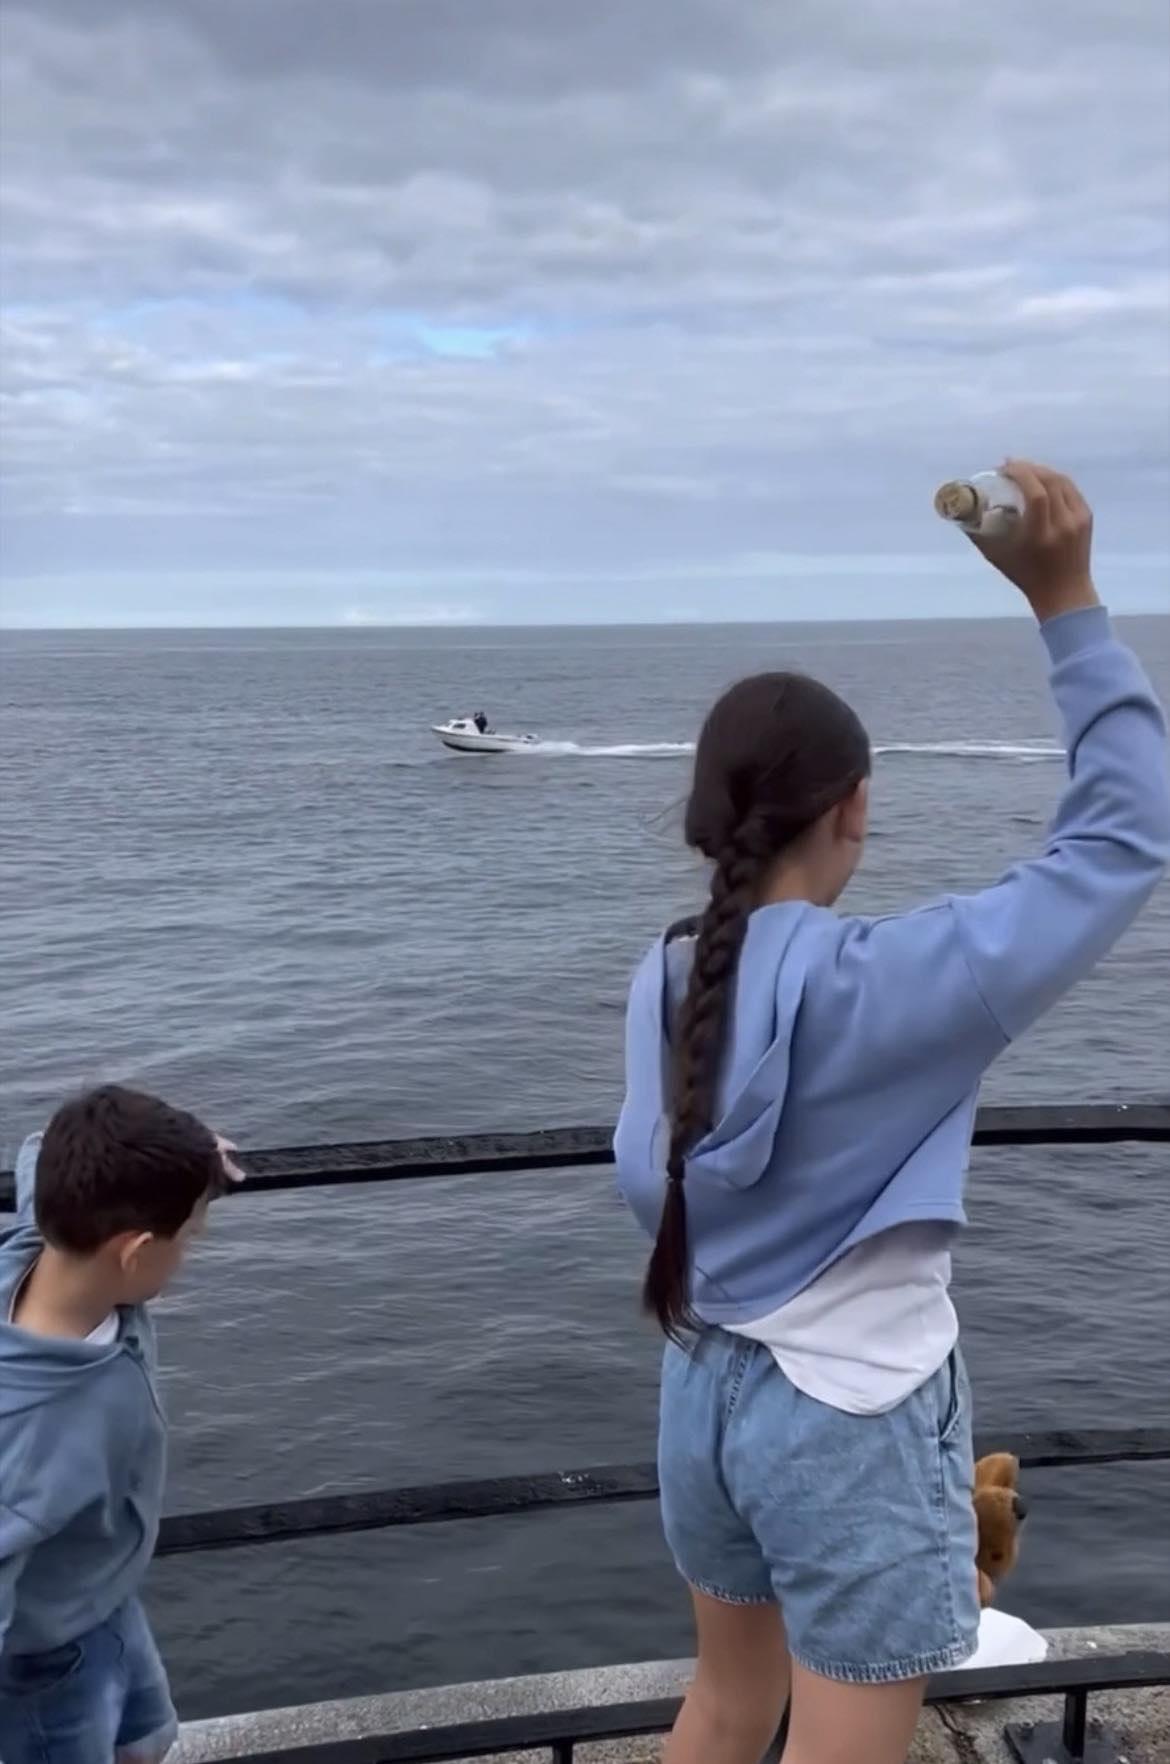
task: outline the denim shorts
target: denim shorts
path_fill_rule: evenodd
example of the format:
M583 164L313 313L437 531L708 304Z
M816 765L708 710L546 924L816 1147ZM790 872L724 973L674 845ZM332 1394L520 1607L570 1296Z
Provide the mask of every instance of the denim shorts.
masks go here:
M169 1750L179 1731L164 1669L141 1606L131 1600L105 1622L76 1641L46 1653L0 1657L0 1757L4 1764L115 1764L153 1764Z
M979 1622L969 1385L959 1351L923 1386L889 1414L849 1415L800 1392L786 1377L767 1348L712 1329L687 1348L668 1345L663 1368L659 1463L664 1531L680 1572L697 1591L729 1604L780 1604L793 1657L818 1676L858 1683L895 1682L955 1667L975 1651Z

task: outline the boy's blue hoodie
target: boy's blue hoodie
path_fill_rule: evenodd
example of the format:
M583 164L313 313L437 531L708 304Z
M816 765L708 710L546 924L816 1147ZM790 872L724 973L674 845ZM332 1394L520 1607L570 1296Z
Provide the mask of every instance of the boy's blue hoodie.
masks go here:
M153 1328L143 1307L122 1310L117 1342L104 1348L79 1340L39 1337L8 1322L15 1294L43 1247L32 1214L39 1135L26 1142L17 1161L17 1224L0 1238L0 1654L35 1653L60 1648L106 1620L140 1585L154 1548L161 1506L165 1464L165 1426L154 1384L155 1353Z
M685 1190L694 1269L692 1301L699 1318L714 1325L756 1322L802 1290L854 1245L904 1221L964 1222L962 1194L978 1086L990 1063L1101 958L1134 918L1170 861L1170 801L1165 722L1153 691L1134 655L1114 638L1103 607L1063 614L1041 628L1052 663L1052 688L1065 723L1070 776L1046 850L982 892L880 920L844 917L802 902L766 906L751 915L731 1004L716 1123L687 1159ZM615 1139L619 1186L648 1234L657 1233L664 1195L671 1023L686 985L692 946L658 940L632 983L627 1022L627 1092Z

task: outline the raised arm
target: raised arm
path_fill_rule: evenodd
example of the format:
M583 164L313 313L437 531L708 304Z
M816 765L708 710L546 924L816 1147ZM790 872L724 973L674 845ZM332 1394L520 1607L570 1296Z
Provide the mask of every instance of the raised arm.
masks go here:
M1039 620L1052 665L1051 686L1063 719L1070 776L1043 854L1014 868L992 889L954 902L955 916L976 984L1006 1038L1015 1037L1093 967L1133 920L1170 861L1170 796L1164 715L1148 680L1133 654L1115 638L1096 594L1091 571L1092 513L1076 485L1058 473L1022 461L1005 467L1024 492L1025 506L1018 533L1007 539L974 541L990 562L1022 591Z
M1064 723L1070 774L1044 851L1015 865L995 885L918 912L859 926L842 953L843 980L853 987L870 1032L854 1040L868 1049L876 1080L889 1084L932 1069L946 1091L975 1082L996 1054L1092 969L1132 921L1170 863L1170 782L1163 711L1137 659L1115 636L1094 589L1090 567L1091 513L1073 484L1044 468L1013 464L1009 469L1025 491L1026 506L1016 538L978 546L1020 588L1037 614L1051 663L1051 686Z
M1059 615L1042 628L1052 662L1052 687L1063 716L1070 776L1044 852L1011 868L995 886L950 903L976 985L1007 1040L1020 1034L1103 957L1137 915L1170 862L1170 781L1167 770L1166 727L1161 707L1136 657L1113 636L1105 609L1094 607Z

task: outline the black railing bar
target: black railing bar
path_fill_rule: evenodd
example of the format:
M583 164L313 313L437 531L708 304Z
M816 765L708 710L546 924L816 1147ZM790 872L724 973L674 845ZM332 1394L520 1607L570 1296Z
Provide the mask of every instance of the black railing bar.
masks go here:
M613 1160L611 1127L587 1126L495 1133L254 1150L239 1154L250 1179L238 1192L246 1194L391 1181L415 1181L433 1177L503 1174L609 1165ZM1170 1104L1121 1103L1078 1106L1040 1105L984 1108L977 1116L973 1142L978 1146L1015 1147L1170 1142ZM0 1173L0 1210L11 1209L14 1189L12 1172Z
M249 1752L224 1760L224 1764L448 1764L451 1760L580 1745L660 1734L673 1726L681 1703L677 1697L483 1719L416 1731ZM1150 1651L942 1674L929 1681L927 1703L952 1703L1153 1688L1170 1683L1170 1652Z
M330 1535L491 1518L584 1505L612 1505L657 1498L657 1467L646 1462L489 1479L467 1480L329 1495L175 1515L163 1520L157 1553L171 1555L253 1546ZM1012 1451L1025 1469L1080 1467L1123 1463L1170 1461L1170 1428L1040 1433L988 1432L977 1441L978 1452Z
M589 1504L620 1504L658 1497L657 1466L646 1464L451 1482L294 1499L287 1502L219 1509L170 1516L162 1521L157 1554L168 1555L234 1548L346 1533L500 1517Z
M238 1152L236 1156L248 1179L228 1192L249 1195L317 1188L414 1181L443 1177L482 1176L607 1166L613 1164L612 1128L539 1129L532 1132L324 1145ZM12 1171L0 1173L0 1212L13 1208L15 1187Z

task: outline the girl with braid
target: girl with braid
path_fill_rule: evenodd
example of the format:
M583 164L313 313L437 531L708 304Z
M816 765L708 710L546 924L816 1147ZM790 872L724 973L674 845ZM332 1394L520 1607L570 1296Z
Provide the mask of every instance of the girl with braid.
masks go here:
M978 1614L970 1399L948 1287L978 1087L988 1065L1104 955L1138 912L1170 859L1170 798L1163 715L1139 663L1114 634L1092 583L1090 511L1072 482L1024 462L1009 467L1027 504L1012 540L977 541L985 556L1020 588L1037 616L1068 744L1069 776L1046 849L982 892L879 920L835 913L866 840L870 745L857 716L827 688L799 675L769 674L739 682L714 706L699 737L685 839L711 863L710 897L701 919L658 940L633 981L627 1024L627 1094L615 1142L620 1188L654 1244L644 1298L668 1338L661 1384L660 1474L666 1538L693 1595L698 1637L697 1673L665 1755L669 1764L758 1764L792 1695L785 1764L904 1764L929 1673L958 1665L976 1648Z

